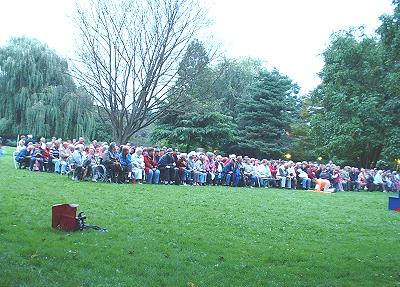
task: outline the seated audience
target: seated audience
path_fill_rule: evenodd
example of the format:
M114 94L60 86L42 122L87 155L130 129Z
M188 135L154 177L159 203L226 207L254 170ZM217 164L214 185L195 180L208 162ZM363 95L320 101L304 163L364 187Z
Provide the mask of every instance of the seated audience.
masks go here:
M147 183L152 184L150 183L158 184L159 182L160 172L157 167L157 162L154 156L154 148L150 147L149 149L148 147L147 153L145 156L144 154L145 171L147 182Z
M126 179L130 179L132 174L133 169L132 162L132 157L130 153L130 148L127 146L123 146L119 155L119 161L121 165L123 171L126 176Z
M102 162L106 168L108 172L111 177L111 182L116 183L123 183L124 177L123 170L120 162L119 161L118 148L114 142L112 142L109 147L107 151L104 154Z
M132 167L133 183L142 183L143 175L145 167L144 158L142 154L143 152L142 148L138 147L135 149L135 153L132 156Z
M168 148L158 161L158 169L160 170L160 174L162 181L166 184L172 184L174 183L175 175L175 169L176 164L172 155L173 151L172 148Z

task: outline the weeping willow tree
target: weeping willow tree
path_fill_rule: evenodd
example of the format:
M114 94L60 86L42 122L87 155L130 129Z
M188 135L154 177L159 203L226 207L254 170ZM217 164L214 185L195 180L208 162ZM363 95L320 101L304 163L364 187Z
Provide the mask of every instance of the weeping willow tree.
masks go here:
M95 122L93 112L93 104L90 98L83 89L77 89L72 79L69 75L67 62L63 60L52 50L38 40L25 37L12 38L5 46L0 47L0 102L0 134L31 133L38 136L60 136L64 138L68 138L80 136L91 137L95 134Z

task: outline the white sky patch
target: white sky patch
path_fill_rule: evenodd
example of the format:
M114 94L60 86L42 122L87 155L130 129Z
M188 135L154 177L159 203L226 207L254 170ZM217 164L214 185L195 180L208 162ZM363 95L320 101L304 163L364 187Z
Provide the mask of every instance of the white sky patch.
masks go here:
M303 93L315 88L319 81L317 74L323 67L323 62L320 55L328 45L331 33L343 29L365 25L367 33L371 33L380 25L379 16L383 14L392 12L391 0L261 0L206 0L210 8L209 15L213 22L210 33L219 41L228 57L255 57L264 60L269 68L275 67L282 73L288 75L291 79L299 84ZM0 45L4 45L10 37L24 35L36 38L46 43L64 57L73 57L74 45L74 28L71 16L74 12L75 6L75 0L0 0Z

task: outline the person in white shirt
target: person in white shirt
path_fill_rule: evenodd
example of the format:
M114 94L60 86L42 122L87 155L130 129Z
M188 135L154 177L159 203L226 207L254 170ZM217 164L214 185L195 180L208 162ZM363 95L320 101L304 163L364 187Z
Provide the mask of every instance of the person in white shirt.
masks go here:
M379 170L374 177L374 182L373 180L374 185L375 185L379 188L381 188L383 192L386 192L385 182L383 180L383 171L381 170Z
M134 182L138 182L140 185L142 182L145 165L144 160L143 154L142 156L143 151L142 148L138 147L135 151L131 158L132 164L132 173L134 181Z
M294 164L291 160L288 164L287 173L287 179L286 177L287 183L287 188L291 189L292 188L296 188L297 184L296 174L294 166Z
M297 170L297 172L298 176L301 181L302 187L305 190L309 190L311 187L311 179L309 178L307 173L299 167Z

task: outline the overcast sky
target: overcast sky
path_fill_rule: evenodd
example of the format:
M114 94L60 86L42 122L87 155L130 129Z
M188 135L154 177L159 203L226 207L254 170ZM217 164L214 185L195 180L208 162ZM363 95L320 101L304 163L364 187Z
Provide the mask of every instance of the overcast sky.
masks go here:
M209 15L213 22L211 30L216 40L221 43L221 47L229 57L256 57L262 59L269 68L275 67L299 84L303 93L314 88L319 82L317 74L322 68L323 62L320 55L327 46L331 33L343 29L365 25L367 32L372 33L379 25L379 15L392 12L391 0L245 0L206 0L210 9ZM72 56L74 48L74 28L70 18L74 10L75 0L1 0L0 19L0 45L4 45L11 36L25 35L35 37L44 42L63 56Z

